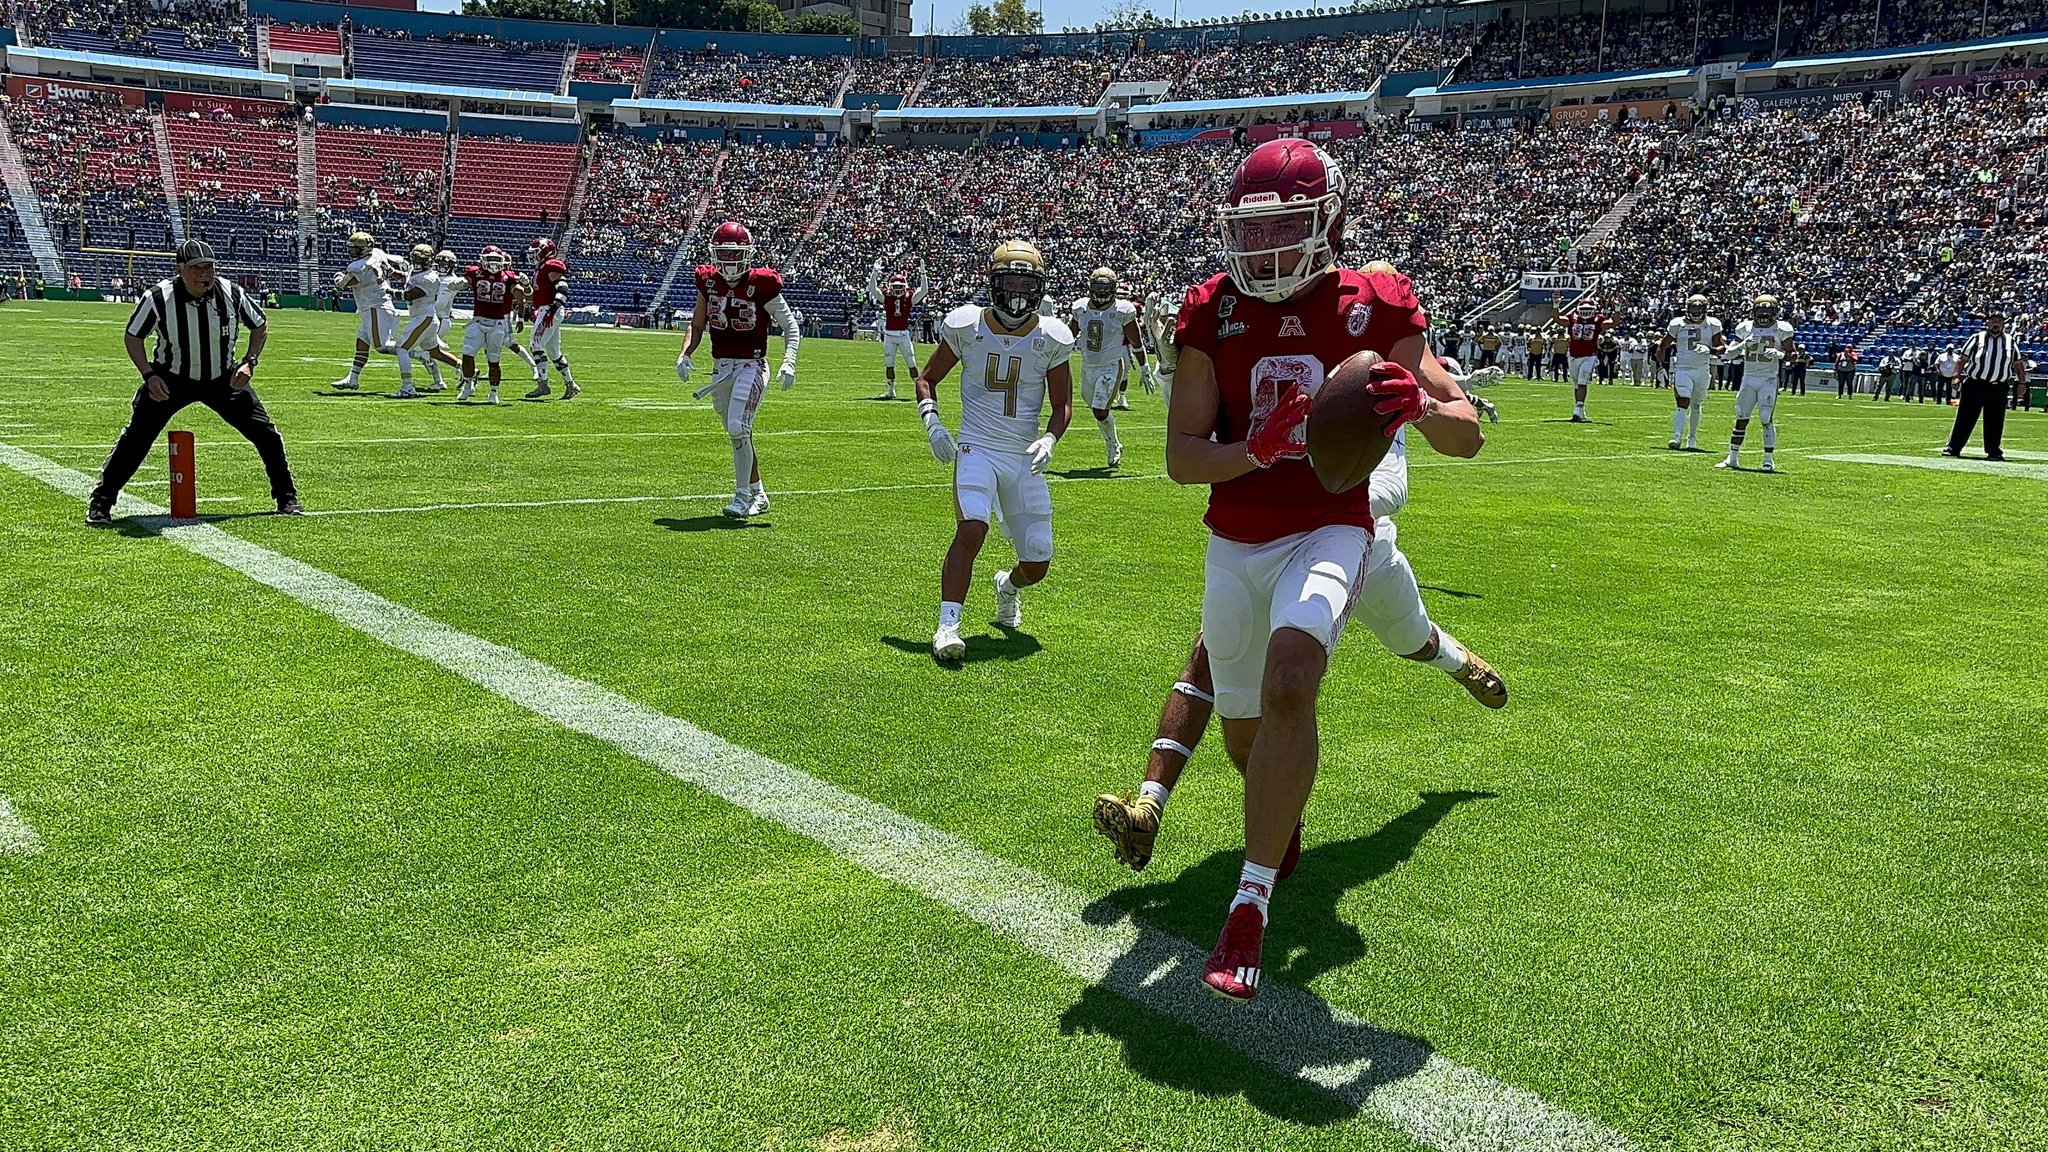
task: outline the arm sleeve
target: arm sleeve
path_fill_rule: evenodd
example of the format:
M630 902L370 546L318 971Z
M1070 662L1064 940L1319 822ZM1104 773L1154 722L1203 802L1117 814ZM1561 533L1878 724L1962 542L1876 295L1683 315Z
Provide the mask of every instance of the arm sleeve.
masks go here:
M157 313L157 296L153 289L144 292L125 329L128 335L142 337L154 330L159 320Z
M866 292L869 300L877 304L881 303L882 287L882 270L881 265L879 261L871 268L870 276L867 281Z
M237 285L235 289L235 300L238 316L243 325L253 329L262 328L267 325L267 318L255 294Z
M928 272L921 261L919 266L920 274L919 286L913 296L912 303L917 304L922 303L929 293L929 281Z
M783 371L794 371L801 337L796 317L785 296L779 293L766 301L765 308L771 320L782 329L785 341L785 349L781 367Z

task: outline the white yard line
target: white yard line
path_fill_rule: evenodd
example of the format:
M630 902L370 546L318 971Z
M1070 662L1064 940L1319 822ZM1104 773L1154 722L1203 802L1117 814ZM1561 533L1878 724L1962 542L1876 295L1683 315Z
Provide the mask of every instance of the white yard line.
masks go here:
M2005 477L2048 480L2048 463L2030 462L1997 462L1977 458L1925 457L1873 454L1850 453L1819 455L1815 459L1840 462L1898 466L1941 471L1961 472ZM2048 459L2048 454L2032 454L2043 459Z
M31 856L40 853L45 845L33 828L17 813L12 804L6 797L0 797L0 855L15 856Z
M165 541L217 562L400 651L415 655L566 728L584 734L805 837L873 874L967 915L1080 980L1112 990L1311 1084L1443 1152L1623 1150L1633 1147L1622 1135L1444 1057L1416 1039L1378 1029L1304 991L1270 983L1252 1005L1230 1005L1208 994L1196 978L1206 954L1200 947L1131 918L1104 924L1087 914L1094 896L987 853L958 838L587 681L383 599L365 588L202 523L174 523L161 528ZM0 444L0 463L82 501L92 478L10 445ZM117 510L124 515L161 515L158 507L126 497Z

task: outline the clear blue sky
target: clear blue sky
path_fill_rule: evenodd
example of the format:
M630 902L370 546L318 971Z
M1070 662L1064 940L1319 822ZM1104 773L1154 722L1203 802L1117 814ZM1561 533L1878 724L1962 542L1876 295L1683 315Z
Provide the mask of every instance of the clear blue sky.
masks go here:
M1107 5L1080 0L1030 0L1035 7L1042 7L1046 28L1055 32L1065 26L1087 26L1100 18ZM928 17L933 19L936 31L944 33L964 14L970 0L918 0L914 7L914 32L924 35ZM1265 3L1248 4L1223 0L1181 0L1178 11L1182 19L1235 15L1247 9L1259 13L1290 9L1288 5ZM419 8L429 11L457 11L462 0L419 0ZM1154 11L1170 20L1176 12L1173 0L1152 0ZM1314 7L1310 2L1290 6L1301 8Z

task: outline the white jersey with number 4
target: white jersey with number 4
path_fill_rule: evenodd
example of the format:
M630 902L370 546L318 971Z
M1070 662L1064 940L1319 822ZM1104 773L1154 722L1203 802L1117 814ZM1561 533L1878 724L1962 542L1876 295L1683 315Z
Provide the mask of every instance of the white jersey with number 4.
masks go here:
M1073 334L1082 352L1084 367L1115 367L1126 354L1126 326L1134 322L1138 315L1136 306L1130 301L1119 299L1102 308L1094 307L1088 298L1084 297L1074 301L1069 311L1073 319Z
M990 309L967 304L946 315L939 336L960 360L962 397L958 443L991 451L1022 453L1040 436L1049 369L1068 362L1074 343L1073 331L1056 318L1039 316L1014 335L999 331Z
M392 308L389 284L391 277L406 265L401 259L379 250L373 250L369 255L352 261L346 270L358 312Z
M1768 377L1775 381L1779 365L1783 358L1773 359L1766 354L1766 350L1775 349L1787 355L1794 338L1794 328L1789 321L1781 320L1760 330L1748 319L1737 324L1733 343L1741 356L1744 377Z
M1673 366L1683 370L1702 370L1708 368L1712 360L1712 354L1693 351L1695 344L1711 347L1715 338L1725 331L1719 318L1709 316L1698 322L1693 322L1682 317L1672 320L1667 328L1667 334L1676 343Z

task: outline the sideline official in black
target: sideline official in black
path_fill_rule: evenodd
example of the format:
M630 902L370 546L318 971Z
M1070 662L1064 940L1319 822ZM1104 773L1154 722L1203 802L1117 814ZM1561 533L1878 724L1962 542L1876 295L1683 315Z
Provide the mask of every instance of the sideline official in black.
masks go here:
M302 514L280 433L250 386L267 338L267 321L257 298L238 284L216 280L215 253L205 241L190 240L178 249L176 275L145 291L126 328L125 347L142 378L128 422L106 462L88 504L86 523L93 527L109 526L115 501L174 415L191 403L204 404L252 443L265 466L279 515ZM237 359L234 346L243 327L249 331L248 352ZM147 352L145 340L155 334L154 353Z

